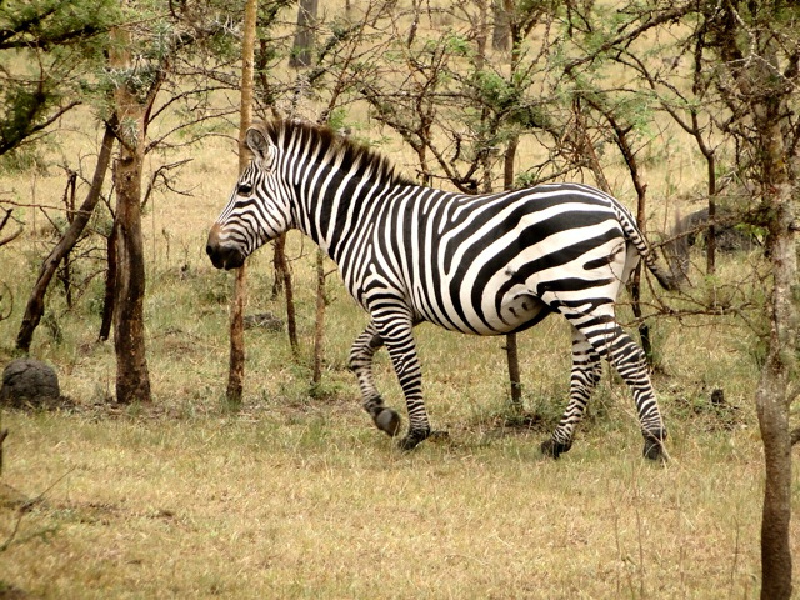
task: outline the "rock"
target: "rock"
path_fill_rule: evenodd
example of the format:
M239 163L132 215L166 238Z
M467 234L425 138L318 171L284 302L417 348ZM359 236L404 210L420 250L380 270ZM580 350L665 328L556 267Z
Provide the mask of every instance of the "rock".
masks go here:
M754 228L748 228L743 218L734 211L719 205L715 218L715 226L716 248L722 252L749 251L760 245L759 241L753 232ZM704 247L709 227L709 208L705 207L683 217L675 226L675 236L685 236L688 246L699 245Z
M664 244L664 248L670 262L670 268L674 278L680 280L686 280L690 265L689 254L691 246L705 247L709 229L709 209L707 206L677 220L673 233L673 239ZM747 225L744 216L724 206L718 206L715 218L715 240L717 252L751 251L762 244L756 233L756 228Z
M0 390L0 406L19 408L26 406L35 407L49 406L58 401L61 396L58 378L53 368L42 361L30 358L22 358L14 360L8 364L4 370Z

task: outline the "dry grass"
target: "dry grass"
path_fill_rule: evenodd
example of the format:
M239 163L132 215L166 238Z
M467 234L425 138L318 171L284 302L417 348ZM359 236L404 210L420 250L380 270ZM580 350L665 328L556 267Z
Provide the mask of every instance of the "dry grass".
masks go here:
M723 434L700 434L692 428L676 431L671 448L674 460L664 469L645 464L638 458L639 437L630 428L586 436L564 461L542 461L535 450L538 435L507 435L482 444L474 433L459 433L454 444L428 444L413 454L400 454L378 433L352 423L363 419L352 407L308 413L177 419L109 419L90 415L6 415L5 424L13 431L5 480L30 497L56 484L24 515L14 543L4 553L3 579L28 592L48 598L206 597L267 598L755 598L758 585L758 537L761 460L758 441L746 430ZM7 506L2 509L2 530L5 536L20 512Z
M655 381L670 430L668 467L652 467L640 458L641 442L629 393L606 373L574 449L557 463L541 459L537 447L564 404L569 364L566 325L554 317L520 337L526 409L541 416L543 426L528 431L506 407L505 368L498 338L468 338L423 325L417 333L433 424L450 430L450 441L429 443L406 455L372 427L358 405L355 379L343 368L349 343L367 319L335 284L327 332L327 366L322 398L309 398L313 295L310 260L295 263L302 349L300 362L292 359L284 334L252 330L247 333L248 362L245 407L231 414L223 404L227 348L226 292L230 279L194 255L188 277L172 266L154 269L148 300L149 361L155 397L154 406L118 409L96 406L114 386L112 344L94 344L97 318L79 310L59 316L65 340L59 347L39 331L34 353L57 364L65 392L79 405L75 411L50 414L3 413L3 426L10 428L3 481L26 500L46 493L21 514L19 502L0 506L0 544L20 523L10 546L0 554L0 580L39 598L229 597L234 598L755 598L759 587L759 535L762 458L751 402L757 372L745 330L721 319L700 328L659 321L655 329L667 374ZM251 312L281 312L280 303L269 300L268 250L256 256L250 269ZM400 407L400 394L385 353L378 354L377 377L389 403ZM721 416L708 408L707 396L712 387L724 387L729 402L742 407ZM299 238L294 236L289 254L301 253ZM2 323L8 341L14 324Z

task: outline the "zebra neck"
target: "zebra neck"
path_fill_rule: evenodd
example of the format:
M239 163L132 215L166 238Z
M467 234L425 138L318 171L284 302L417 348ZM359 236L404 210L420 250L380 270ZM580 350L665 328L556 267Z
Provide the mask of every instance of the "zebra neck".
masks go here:
M316 193L310 189L298 220L298 227L308 236L338 265L347 249L361 245L371 230L382 209L390 203L398 186L388 182L373 182L362 179L351 178L338 181L339 185L331 185Z

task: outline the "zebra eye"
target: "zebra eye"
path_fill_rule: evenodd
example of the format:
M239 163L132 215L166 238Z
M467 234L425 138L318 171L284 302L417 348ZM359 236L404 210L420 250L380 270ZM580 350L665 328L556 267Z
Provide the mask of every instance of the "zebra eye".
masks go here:
M237 195L243 196L247 196L251 195L252 191L252 186L249 184L239 184L237 188Z

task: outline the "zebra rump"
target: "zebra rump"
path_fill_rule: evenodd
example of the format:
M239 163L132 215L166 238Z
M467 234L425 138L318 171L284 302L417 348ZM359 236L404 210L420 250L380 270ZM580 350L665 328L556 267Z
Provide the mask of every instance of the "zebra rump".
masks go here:
M641 259L665 289L674 289L674 281L657 263L629 211L614 198L592 187L573 183L547 184L519 190L472 196L421 186L400 175L384 157L323 127L281 120L253 125L245 137L253 157L209 234L206 251L216 268L238 268L253 251L286 231L295 228L310 236L336 263L349 293L372 316L369 324L351 346L349 364L359 380L363 404L378 428L394 436L401 429L399 414L385 406L372 376L372 358L379 347L386 346L405 397L409 428L400 445L409 450L428 437L432 432L421 393L421 373L411 329L425 320L449 330L478 335L499 335L530 328L552 312L562 314L572 327L572 362L569 403L551 438L542 444L542 451L556 458L571 447L575 431L600 374L600 359L609 360L633 392L648 459L662 459L665 430L640 347L615 322L615 301L620 288Z

